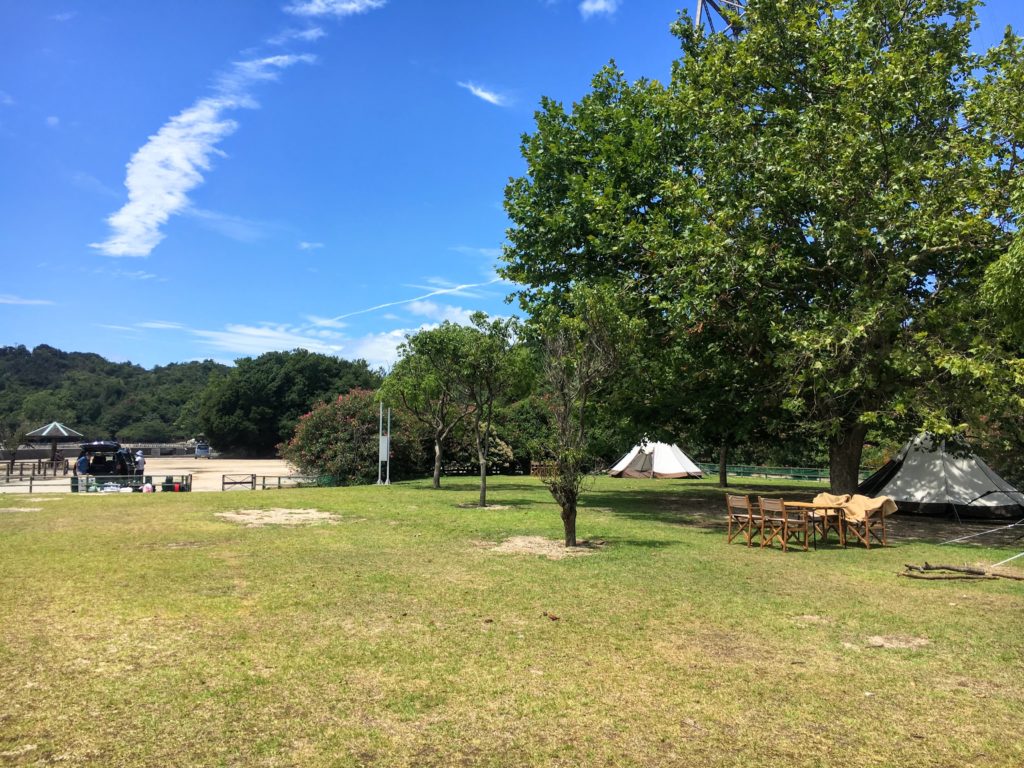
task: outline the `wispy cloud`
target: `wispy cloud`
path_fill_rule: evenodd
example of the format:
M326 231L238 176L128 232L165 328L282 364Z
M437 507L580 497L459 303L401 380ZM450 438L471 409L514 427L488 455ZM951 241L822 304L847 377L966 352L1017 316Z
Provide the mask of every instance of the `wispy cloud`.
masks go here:
M244 355L258 355L270 351L304 348L310 351L328 354L340 354L346 347L339 343L330 343L307 332L285 325L263 324L258 325L228 324L223 331L194 329L190 332L204 341L207 345L221 350Z
M177 322L165 321L148 321L138 323L137 327L141 328L163 330L181 330L186 328L186 326Z
M210 169L212 155L222 154L217 148L218 143L237 129L237 122L225 117L227 111L258 106L249 92L255 83L276 79L280 71L300 62L311 63L316 57L304 54L274 56L235 63L231 69L219 78L216 95L201 99L166 123L129 161L125 182L130 201L106 220L112 231L108 239L90 246L109 256L148 256L164 237L160 228L172 216L189 208L188 193L203 181L202 172Z
M500 247L496 248L461 246L455 246L450 249L456 252L469 255L478 255L490 258L499 258L502 254L502 250Z
M53 305L54 301L42 299L29 299L10 294L0 294L0 304L25 306L38 305Z
M470 284L466 284L443 288L439 288L422 295L406 299L389 302L358 310L336 316L333 320L342 320L351 317L376 311L387 308L404 305L434 297L439 295L454 294L458 295L460 291L472 288L491 284L499 281L496 279L484 283Z
M326 36L327 33L320 27L310 27L303 29L286 29L270 38L267 39L267 43L274 45L285 45L293 41L308 42L313 42Z
M115 269L97 268L92 270L92 274L102 275L109 278L142 281L154 280L159 279L159 275L141 270L127 270ZM162 278L161 283L167 280Z
M387 0L298 0L285 7L285 11L295 15L311 17L329 16L342 17L363 13L385 6Z
M297 247L301 250L310 250L319 249L324 247L324 243L316 242L300 241Z
M61 22L65 22L69 21L77 16L77 12L72 11L68 12L63 12L50 15L49 18L54 21Z
M322 327L336 329L342 329L348 325L333 318L325 318L314 315L310 315L305 318L314 326L317 327Z
M579 5L579 10L582 16L586 19L596 15L612 15L617 11L619 4L619 0L583 0Z
M431 301L413 301L406 308L411 314L437 322L449 321L455 323L465 325L469 324L473 311L450 305L441 305Z
M246 243L255 243L267 236L267 226L260 222L236 216L190 206L183 212L188 216L197 220L205 227L235 241Z
M60 123L60 119L56 116L48 116L45 120L47 126L53 128L58 127Z
M5 106L12 106L15 104L15 100L7 92L0 90L0 105Z
M495 106L505 106L509 103L507 97L503 95L472 82L468 82L458 81L457 85L469 91L475 96Z

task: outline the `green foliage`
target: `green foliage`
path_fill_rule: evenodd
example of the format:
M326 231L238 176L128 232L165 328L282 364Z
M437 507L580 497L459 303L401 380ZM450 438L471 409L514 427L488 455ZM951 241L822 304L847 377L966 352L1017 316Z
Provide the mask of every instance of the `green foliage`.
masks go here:
M446 321L436 328L424 330L408 337L398 350L399 358L381 386L379 396L382 402L389 404L400 404L407 413L429 431L434 451L434 487L439 488L445 446L454 429L470 415L472 405L461 395L460 380L464 373L465 363L478 339L479 334L475 329Z
M329 402L319 404L299 419L293 437L279 447L279 454L305 474L330 475L340 484L353 485L376 482L378 476L379 438L379 408L374 391L365 389L353 389ZM393 481L414 475L421 456L416 435L405 427L405 418L402 413L392 412L392 451L390 475Z
M362 360L349 361L300 349L288 352L268 352L256 358L242 358L226 375L215 380L202 394L199 409L199 420L203 433L218 449L256 456L273 454L276 446L291 436L300 415L309 411L315 403L356 388L376 388L382 378Z
M978 293L987 269L1008 249L1012 225L992 213L1006 185L984 137L966 127L972 72L979 60L969 51L975 4L970 0L824 0L750 0L740 38L698 34L685 16L674 27L684 49L667 86L644 81L629 85L612 64L594 79L592 91L569 112L551 100L543 100L536 131L522 142L529 173L508 186L505 205L513 221L504 274L525 286L519 297L529 309L561 305L574 286L610 280L627 289L621 306L647 324L646 343L621 379L628 383L619 400L639 429L652 432L674 422L704 444L744 444L771 435L828 446L834 482L850 490L868 428L883 434L907 433L929 418L950 426L962 422L961 411L983 405L971 394L993 357L979 358L987 333Z
M112 363L95 354L61 351L42 344L30 351L23 346L0 348L0 419L17 422L30 430L54 420L63 422L91 439L111 438L146 441L178 440L193 437L197 432L196 421L182 418L188 403L194 402L212 377L228 370L226 366L209 361L159 366L146 370L130 363Z

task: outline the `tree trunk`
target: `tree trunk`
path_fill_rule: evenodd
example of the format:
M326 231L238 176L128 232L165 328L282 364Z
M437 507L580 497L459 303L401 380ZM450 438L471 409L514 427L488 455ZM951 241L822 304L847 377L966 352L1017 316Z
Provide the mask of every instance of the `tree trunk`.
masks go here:
M724 441L719 448L719 486L723 488L728 487L727 472L727 455L728 449L726 444Z
M441 439L439 436L435 436L434 445L435 456L433 474L433 488L438 489L441 487L440 480L442 465L442 450Z
M485 441L478 436L477 442L478 456L480 471L480 484L479 507L486 507L486 491L487 469L487 459Z
M576 531L576 522L577 510L575 502L566 502L562 509L561 516L564 528L564 543L566 547L573 547L577 546Z
M851 494L855 492L859 481L858 476L864 440L867 430L866 425L856 423L845 428L842 432L831 439L829 446L830 470L830 485L832 494Z

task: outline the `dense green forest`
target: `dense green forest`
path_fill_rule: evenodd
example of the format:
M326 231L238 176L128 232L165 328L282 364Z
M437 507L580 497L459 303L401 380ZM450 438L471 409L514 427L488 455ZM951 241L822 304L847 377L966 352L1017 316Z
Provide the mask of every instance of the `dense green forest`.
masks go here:
M0 420L7 439L16 438L16 433L33 429L51 421L61 421L91 439L117 438L126 441L168 441L193 437L201 431L198 419L199 394L212 380L226 375L230 368L209 360L160 366L148 370L136 364L111 362L94 353L66 352L41 344L30 351L24 346L0 348Z
M377 387L381 377L363 361L352 362L300 350L268 353L254 359L241 359L234 368L208 360L145 368L136 364L111 362L94 353L64 352L44 344L30 350L23 346L0 347L0 442L8 449L24 441L23 433L56 420L82 433L86 439L116 439L126 442L162 442L182 440L206 434L220 450L256 455L274 455L276 444L290 437L298 417L318 402L342 394L354 387Z

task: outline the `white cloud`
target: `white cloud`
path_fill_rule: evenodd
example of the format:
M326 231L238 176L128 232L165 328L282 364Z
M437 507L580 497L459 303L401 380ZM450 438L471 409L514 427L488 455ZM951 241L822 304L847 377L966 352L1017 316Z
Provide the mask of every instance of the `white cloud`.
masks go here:
M300 250L308 250L319 249L324 247L324 243L316 242L300 241L298 245Z
M347 327L347 324L331 318L325 318L314 315L310 315L305 318L314 326L319 327L341 329Z
M504 106L508 104L508 100L506 96L502 95L471 82L465 82L459 81L456 85L470 91L475 96L495 106Z
M49 116L45 119L46 125L52 128L59 126L60 120L57 116Z
M74 18L78 15L77 12L72 11L70 12L63 12L54 14L48 17L52 20L59 22L66 22Z
M212 155L221 154L216 145L236 130L238 123L223 116L226 111L258 106L247 90L257 82L276 79L280 70L300 62L309 63L316 60L311 54L275 56L235 63L230 71L220 78L216 95L202 99L170 120L138 150L128 163L125 183L130 201L106 220L113 231L108 239L90 246L109 256L148 256L164 237L159 228L172 216L189 208L188 192L203 182L202 172L210 169Z
M598 14L612 15L618 10L619 0L583 0L579 5L579 10L581 14L585 19Z
M313 352L337 355L345 349L344 345L327 343L303 330L286 325L263 324L259 325L229 324L221 331L215 331L195 329L189 331L204 341L208 346L241 355L259 355L265 352L303 348Z
M292 41L313 42L326 36L326 32L321 27L312 27L304 29L286 29L274 36L268 39L267 42L272 45L284 45Z
M437 322L449 321L457 324L466 325L470 324L470 317L473 311L449 305L442 305L429 301L414 301L409 304L407 308L410 313Z
M313 17L328 16L342 17L362 13L383 7L387 0L298 0L290 5L285 7L285 11L296 15Z
M92 270L92 274L102 275L106 277L117 279L142 280L150 280L157 279L158 275L141 270L129 270L97 268Z
M15 104L15 100L7 92L0 90L0 105L5 106L12 106Z
M405 341L406 334L414 333L416 329L396 329L391 331L367 335L354 341L350 346L346 358L351 359L364 359L372 367L390 368L398 359L397 347Z
M53 305L54 301L41 299L29 299L10 294L0 294L0 304L25 306L36 305Z
M141 322L137 324L137 327L142 328L162 330L178 330L185 329L184 325L178 322L158 321L149 321L147 322Z
M459 285L434 289L423 295L411 298L389 302L358 310L339 315L332 319L336 321L359 315L368 313L387 308L404 305L442 295L450 294L457 295L468 295L460 292L473 288L491 284L500 281L495 279L483 283Z

